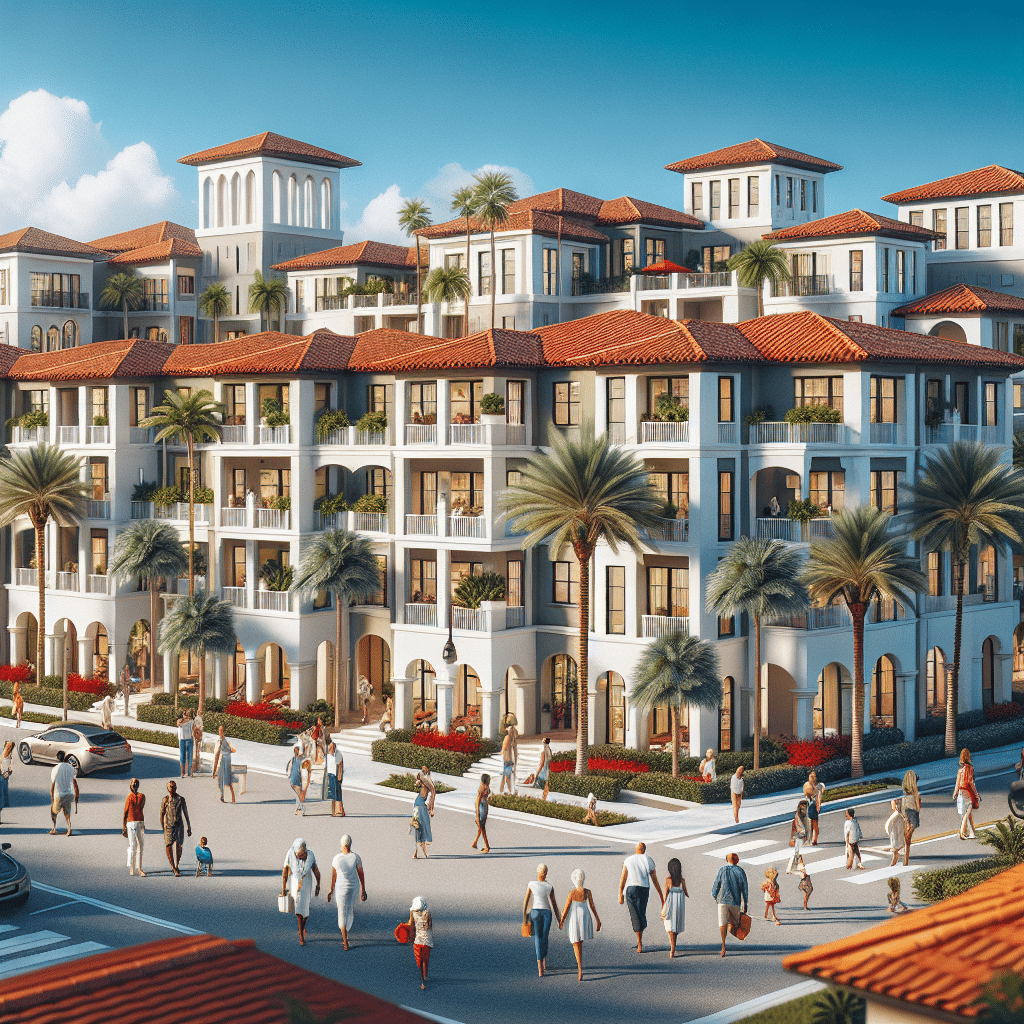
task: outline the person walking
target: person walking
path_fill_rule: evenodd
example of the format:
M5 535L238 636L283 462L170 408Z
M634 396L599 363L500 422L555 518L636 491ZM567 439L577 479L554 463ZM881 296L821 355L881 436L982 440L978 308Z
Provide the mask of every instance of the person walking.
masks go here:
M515 794L515 765L517 754L517 749L514 726L509 725L502 743L501 751L503 764L502 769L502 777L499 789L499 794L504 793L506 782L508 783L510 796Z
M595 827L599 827L597 800L596 795L592 792L588 794L584 823L589 823Z
M584 869L576 868L570 876L574 888L569 894L559 919L559 929L563 929L568 918L567 936L573 948L578 968L578 981L583 982L583 942L594 938L596 921L596 932L601 931L601 922L594 903L591 890L584 887L585 877Z
M713 782L717 781L717 774L715 756L714 752L712 748L708 748L704 758L700 763L699 768L699 773L706 781Z
M367 724L368 718L368 710L373 694L373 686L364 675L359 675L358 690L360 700L362 707L362 720L361 724Z
M730 780L730 788L731 798L735 822L739 823L739 813L745 786L743 778L745 769L741 763L737 768Z
M13 754L15 747L14 741L7 741L4 745L2 755L0 755L0 817L3 810L10 807L9 786L9 781L13 773Z
M809 909L808 905L808 901L813 891L813 885L810 877L807 872L806 865L801 868L802 877L798 885L798 891L803 894L803 907L805 911Z
M746 913L748 902L748 884L746 875L743 869L739 867L739 855L734 852L727 855L726 864L719 869L712 887L712 894L718 906L718 921L721 938L721 956L726 957L726 934L731 924L734 928L739 925L741 913Z
M145 830L144 815L145 795L139 792L141 779L131 778L129 786L129 794L124 805L122 835L128 840L127 855L127 864L129 876L137 873L142 877L147 876L142 867Z
M366 901L367 896L363 866L360 856L351 851L352 837L346 834L341 837L340 844L341 852L335 856L332 862L332 876L326 902L330 903L333 895L336 901L338 916L338 923L344 950L349 951L349 934L354 922L355 893L359 892L361 901Z
M973 812L980 804L980 798L977 792L974 781L974 770L970 753L966 747L961 752L958 771L953 795L956 805L957 811L961 816L961 822L959 830L959 837L963 840L976 838L973 816ZM965 833L969 826L971 832Z
M24 699L20 692L20 682L15 680L12 696L12 716L16 721L16 728L21 728L24 711Z
M195 848L195 853L197 860L196 877L199 877L205 867L207 877L212 876L213 864L213 857L212 850L208 847L208 838L203 835Z
M856 867L860 870L865 870L859 848L859 843L862 838L862 829L855 816L855 808L849 807L846 811L846 819L844 823L844 839L846 850L846 869L850 871L856 860Z
M902 790L903 794L902 803L903 814L906 821L905 850L904 865L909 866L910 847L913 833L920 825L921 798L918 788L918 777L912 769L908 769L902 780Z
M407 925L414 930L413 946L415 961L420 974L421 982L421 991L425 989L428 978L428 972L431 951L433 947L433 927L432 916L425 897L417 896L412 902L410 909L410 915Z
M810 823L808 815L808 803L807 799L801 799L798 804L794 817L794 847L786 869L786 874L791 874L798 861L802 870L805 866L801 851L802 847L809 837L810 831Z
M482 774L475 802L475 817L477 828L477 832L472 845L472 849L477 849L477 843L482 837L484 845L481 852L490 853L489 843L486 832L486 825L488 810L488 803L491 793L489 785L490 781L489 773Z
M380 720L378 726L380 732L385 735L393 728L393 702L391 696L386 696L384 702L384 709Z
M286 764L286 772L288 776L290 787L295 794L296 801L294 813L304 815L304 807L305 791L302 780L302 747L296 743L293 749L293 754Z
M108 730L112 730L112 716L114 708L114 702L113 697L108 692L105 696L101 704L101 723L104 729Z
M662 908L661 915L670 943L669 957L674 959L678 935L684 931L685 923L685 899L688 895L681 869L681 863L678 858L671 858L667 866L665 899Z
M888 897L888 909L889 913L897 914L905 912L909 909L905 903L901 900L901 883L898 876L893 876L888 879L889 896Z
M553 912L558 915L557 900L553 891L553 885L547 881L548 867L543 863L536 866L537 879L528 883L523 905L523 925L529 927L535 942L538 976L544 976L546 969L546 958Z
M201 763L202 747L204 739L204 724L201 712L197 710L192 718L193 756L192 769L192 773L198 775L201 770Z
M782 925L777 915L776 907L781 901L781 897L778 882L778 869L770 865L765 872L765 881L761 886L765 902L765 920L767 921L770 910L776 925Z
M906 821L902 812L901 799L895 799L890 802L892 812L885 824L885 830L889 838L890 848L892 855L890 866L895 866L898 861L900 852L906 846Z
M642 935L647 926L647 907L651 884L656 888L663 908L664 898L656 874L654 861L646 853L646 845L641 841L636 847L635 853L625 859L620 877L618 901L621 906L625 901L629 910L632 928L637 937L637 952L642 953Z
M543 790L542 799L546 800L549 794L549 780L552 757L549 737L544 737L542 745L540 763L536 772L525 780L526 785ZM515 728L510 726L510 731Z
M297 919L300 945L305 945L306 927L310 912L310 903L313 895L319 895L321 879L315 856L308 847L305 839L297 837L286 856L282 872L282 898L289 890L294 902L295 914ZM308 877L311 872L315 879L315 888L312 892Z
M824 784L819 782L815 772L811 770L808 780L804 785L803 790L804 795L808 802L808 818L810 825L810 845L816 846L819 838L819 817L821 804L825 789Z
M179 743L180 765L181 778L185 778L187 774L192 776L192 762L193 742L191 712L186 707L177 721Z
M230 790L232 803L236 803L233 779L231 755L236 752L226 737L224 728L221 724L218 728L218 737L215 744L215 751L213 773L217 779L220 791L220 801L225 803L223 794L225 786Z
M342 785L344 774L344 758L335 741L331 739L327 745L325 760L325 766L322 799L331 801L331 816L347 816L343 806Z
M425 858L427 858L426 846L432 842L432 833L430 817L433 812L433 799L435 791L432 782L423 781L422 772L415 777L420 787L415 797L410 828L414 834L414 852L413 859L418 859L418 853L421 847Z
M179 868L186 827L188 837L192 835L186 800L177 794L176 782L172 779L167 782L168 795L162 799L160 813L160 822L164 835L164 843L168 860L175 876L180 876Z
M51 772L50 799L51 803L50 812L53 825L49 834L56 835L57 814L63 813L67 823L67 837L73 835L70 810L73 798L76 814L80 794L74 767L67 762L65 752L59 749L56 755L58 763Z

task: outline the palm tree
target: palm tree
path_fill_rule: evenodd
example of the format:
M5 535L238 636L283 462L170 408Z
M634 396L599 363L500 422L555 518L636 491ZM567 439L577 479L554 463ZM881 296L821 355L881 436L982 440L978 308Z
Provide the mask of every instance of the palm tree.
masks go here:
M207 286L200 296L198 302L200 310L207 316L212 316L214 321L214 342L219 341L219 318L229 312L231 307L231 301L230 296L225 286L217 281Z
M438 266L431 271L426 280L425 287L428 299L433 302L451 302L461 300L465 301L468 309L468 301L472 291L471 283L467 274L461 267L455 266L448 267Z
M417 332L422 332L421 313L422 298L421 293L422 273L420 257L420 249L421 237L415 233L427 227L432 223L430 209L421 199L408 199L399 212L399 224L405 231L406 235L410 237L416 234L416 248L417 258L416 262L417 294Z
M198 690L199 714L203 711L206 687L206 654L234 655L238 643L233 624L233 610L230 604L206 593L177 598L170 612L161 623L158 647L160 654L179 655L183 650L195 654L199 661L199 677Z
M473 187L467 185L456 190L452 197L452 210L457 216L465 219L466 231L466 254L465 269L467 276L471 280L471 219L476 213L476 194ZM467 336L469 332L469 296L467 296L464 317L463 336ZM469 292L471 297L472 291L472 285Z
M964 588L972 546L1004 549L1010 544L1020 546L1024 533L1024 473L1003 462L999 449L973 442L955 441L947 447L926 456L914 488L908 491L909 504L905 509L913 525L910 537L920 542L923 551L949 551L952 562L956 603L953 667L946 697L945 755L956 755L956 716L958 704Z
M630 701L634 706L648 710L665 703L669 706L672 725L672 777L679 776L679 728L680 710L684 703L716 711L721 707L723 692L716 650L712 643L682 632L675 632L654 640L644 651L635 669Z
M250 312L259 312L261 316L261 330L263 322L263 314L267 314L267 330L271 330L272 322L272 314L276 310L279 316L279 330L283 331L283 313L287 310L288 288L284 281L274 278L265 278L258 268L255 272L255 279L249 287Z
M141 426L158 428L154 441L170 440L185 443L187 448L189 475L189 537L188 560L189 596L194 595L194 560L195 538L194 524L195 506L195 444L219 440L222 423L221 403L215 401L210 391L203 389L193 394L185 395L175 391L165 391L163 404L155 407L151 416L142 421Z
M766 540L741 537L730 549L707 580L706 593L709 606L717 614L724 617L745 613L753 620L755 645L755 669L756 675L753 731L754 755L753 768L758 770L762 701L761 626L802 612L809 603L807 588L801 580L801 562L796 550L777 540Z
M827 605L841 598L849 610L853 628L853 687L851 771L853 777L863 776L864 689L864 627L866 614L872 601L893 600L905 606L913 606L915 595L926 587L927 581L919 567L917 559L907 555L905 538L890 531L891 514L867 505L834 514L831 520L833 536L812 542L804 578L812 599Z
M137 577L147 582L150 596L149 664L150 668L150 684L155 678L157 614L159 579L179 577L188 569L188 556L176 530L167 523L150 520L138 520L118 535L108 570L112 577L130 578ZM128 712L128 688L125 687L126 716Z
M587 766L588 708L588 634L590 614L590 564L596 545L603 540L617 554L620 542L639 556L642 542L641 531L652 529L659 523L663 505L649 485L647 468L641 460L624 449L610 445L607 433L596 438L590 425L581 432L581 440L569 440L557 434L552 440L552 455L543 453L532 456L522 470L520 482L509 487L499 503L513 529L525 533L523 548L546 544L553 559L567 544L572 547L580 569L578 609L578 677L579 703L576 775L585 774Z
M333 530L318 534L307 549L291 587L291 591L309 597L324 592L331 594L336 610L335 675L335 727L341 727L342 675L343 612L347 612L350 601L372 596L380 587L381 581L379 563L369 538L347 530Z
M517 201L518 197L510 175L504 172L488 172L474 176L478 183L475 189L476 206L475 213L479 220L488 227L490 236L491 270L491 305L492 309L491 330L495 327L496 282L497 278L495 262L496 257L494 233L496 226L504 223L508 218L510 206Z
M47 522L52 519L58 526L76 526L84 516L87 486L81 479L81 460L47 443L15 452L10 458L0 460L0 493L3 497L0 513L0 526L11 526L20 515L27 515L35 531L38 604L36 666L37 680L43 679L45 661L45 587L46 583L45 532ZM67 719L67 691L65 674L64 718Z
M765 239L757 239L728 260L729 271L738 271L738 281L744 287L757 289L758 317L764 316L763 286L766 281L770 281L774 286L789 279L791 275L786 256L782 251Z
M144 298L144 284L142 279L131 273L122 272L113 275L107 280L100 294L100 302L103 307L109 309L122 309L124 318L124 339L128 338L129 329L128 324L128 311L138 309L142 306Z

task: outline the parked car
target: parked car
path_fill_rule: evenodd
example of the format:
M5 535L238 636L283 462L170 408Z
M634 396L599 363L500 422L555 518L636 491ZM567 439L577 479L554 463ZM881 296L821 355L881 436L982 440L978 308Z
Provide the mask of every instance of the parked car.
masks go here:
M0 908L21 906L28 900L31 890L31 881L26 867L6 852L12 847L10 843L4 842L0 854Z
M108 730L99 725L71 722L55 724L38 734L25 737L19 742L18 751L21 761L26 765L35 762L52 764L57 762L57 751L64 750L65 760L75 768L77 774L83 776L104 768L130 767L133 759L131 747L127 740L114 731Z

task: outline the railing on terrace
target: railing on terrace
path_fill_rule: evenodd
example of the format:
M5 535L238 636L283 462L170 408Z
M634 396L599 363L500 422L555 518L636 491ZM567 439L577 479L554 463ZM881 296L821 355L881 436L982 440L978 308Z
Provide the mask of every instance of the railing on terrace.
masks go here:
M104 500L88 499L86 502L86 518L93 519L110 519L110 500Z
M366 295L356 294L352 296L352 308L375 308L379 305L377 294Z
M358 430L353 426L345 428L340 428L327 434L322 440L318 439L318 443L326 445L349 446L383 446L389 444L389 437L388 432Z
M683 290L731 287L734 283L733 271L707 273L679 273L668 275L638 275L637 290L666 290L670 289Z
M487 537L486 522L483 516L470 516L453 514L448 517L448 536L456 538L477 539L483 539Z
M12 433L12 444L33 444L42 443L48 440L49 428L44 426L26 428L15 426Z
M481 445L485 443L485 434L484 423L450 423L449 428L449 443L463 445Z
M254 593L254 607L259 610L263 610L279 612L289 612L291 608L290 593L286 591L277 591L256 589Z
M689 443L689 421L652 421L648 420L641 423L641 443Z
M38 569L17 567L17 585L22 586L29 586L38 587Z
M406 534L436 536L438 520L436 514L428 515L417 515L407 514L405 518L405 530Z
M360 532L389 533L388 513L379 513L354 511L351 513L352 519L352 528Z
M659 638L671 635L678 632L689 633L689 618L677 616L641 615L641 637L646 638Z
M382 304L384 307L408 305L416 305L415 295L412 293L401 293L382 293Z
M164 312L169 311L169 299L162 298L157 298L153 296L148 296L143 298L142 303L133 311L144 312L152 311L157 312Z
M150 428L135 426L129 427L129 443L134 444L145 444L151 442L153 434Z
M222 599L234 607L243 608L247 608L247 589L244 587L222 587Z
M315 311L330 311L346 309L347 305L348 296L343 296L329 295L327 296L317 296L315 299Z
M573 279L571 283L571 295L576 296L624 292L628 292L630 288L630 275L621 275L621 276L597 280L586 278Z
M847 628L851 625L848 609L845 604L832 604L824 606L808 608L804 613L790 617L775 624L783 627L810 630L842 627Z
M110 429L109 425L94 425L86 427L86 444L109 444L110 440Z
M272 427L261 425L259 429L258 443L272 445L287 445L291 443L291 431L290 424Z
M810 520L807 525L808 527L807 533L810 540L828 539L834 537L834 526L830 517L826 516L822 516Z
M189 502L178 502L168 507L156 507L154 511L154 518L187 523L189 518ZM195 525L213 525L213 506L208 503L195 503Z
M89 294L80 292L57 290L31 290L31 306L89 309Z
M110 594L110 577L104 574L89 574L86 578L86 589L87 593L98 594Z
M78 425L68 426L63 425L58 427L58 444L63 445L75 445L80 443L80 431Z
M870 423L870 443L875 444L902 444L906 443L905 425L901 423Z
M525 606L508 606L506 609L506 628L509 629L522 627L526 625Z
M792 542L799 542L801 538L800 523L782 515L775 517L765 517L756 519L756 535L758 539L787 541Z
M454 605L451 607L452 623L452 628L457 629L475 631L487 631L487 616L485 610L480 608L473 609Z
M826 275L801 275L792 277L785 281L772 283L772 297L800 297L824 295L830 294L830 278Z
M655 541L686 542L688 538L688 518L678 519L664 519L658 524L647 531L648 539Z
M610 443L614 445L622 445L626 443L626 427L625 423L617 422L608 423L607 432Z
M738 443L739 432L737 423L724 423L720 422L718 425L718 443L723 444L734 445Z
M178 577L176 581L176 593L179 595L187 595L189 590L189 581L187 576L185 577ZM194 578L194 588L195 592L206 591L207 587L207 579L205 575L200 574L196 574Z
M427 444L437 444L437 423L427 424L407 423L405 430L405 442L408 445Z
M271 508L256 508L255 526L259 529L278 530L290 530L290 510Z
M769 421L750 425L749 444L824 444L839 445L852 443L854 439L850 428L844 423L811 422L807 423L791 423L783 421Z
M221 522L220 524L222 528L246 528L248 519L246 507L226 507L221 509Z
M229 444L239 443L237 444L245 443L245 438L246 428L244 424L231 424L222 426L221 431L221 442Z
M437 605L432 603L411 603L404 606L406 624L437 627Z
M59 571L56 574L56 589L64 591L78 591L79 587L79 576L78 572Z

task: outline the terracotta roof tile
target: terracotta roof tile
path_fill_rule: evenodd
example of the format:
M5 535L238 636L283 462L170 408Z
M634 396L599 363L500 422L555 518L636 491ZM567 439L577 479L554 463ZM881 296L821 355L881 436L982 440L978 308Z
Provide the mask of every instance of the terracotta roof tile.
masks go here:
M67 256L72 255L86 256L98 260L107 259L108 253L90 244L80 242L33 227L28 227L0 236L0 252L21 252Z
M974 1018L979 1010L971 1005L995 972L1024 973L1024 946L1019 939L1024 928L1024 865L1011 868L957 896L901 916L854 935L785 957L782 965L789 971L843 986L891 1002L929 1008L940 1013Z
M521 199L512 204L510 208L513 213L528 210L540 210L556 214L595 219L599 216L603 201L595 197L563 188L559 188Z
M11 369L19 358L25 354L25 350L13 345L0 345L0 377L9 377Z
M892 316L923 315L949 313L1004 312L1019 314L1024 313L1024 298L964 284L956 284L911 302L892 311Z
M754 139L747 142L720 149L669 164L665 169L681 172L766 163L773 163L826 173L843 169L840 165L790 149L772 144L759 139Z
M416 247L401 246L371 241L363 241L305 255L274 265L271 269L283 271L292 271L365 265L396 267L416 269ZM428 250L421 247L421 265L426 266L428 262Z
M166 360L176 350L168 344L139 339L100 342L48 353L30 353L20 349L21 354L7 373L8 378L18 380L37 380L64 381L132 377L148 377L161 374Z
M524 230L556 238L559 228L558 215L539 210L525 209L511 214L507 220L496 227L496 231ZM608 242L608 236L577 220L563 215L561 225L563 239L591 242ZM426 238L439 238L465 235L465 218L460 218L418 230L416 234ZM470 217L471 234L486 234L489 230L481 221Z
M609 225L642 222L665 226L682 227L698 230L702 230L705 226L704 222L687 214L662 206L626 196L606 201L602 204L596 223Z
M120 253L142 248L153 244L176 238L196 245L196 236L193 229L167 220L94 240L90 244L107 252Z
M359 334L348 369L372 372L404 372L433 369L491 367L538 367L545 364L541 343L535 333L500 329L482 331L460 339L444 339L381 329Z
M900 204L933 199L1024 191L1024 173L994 164L979 169L948 177L881 197L883 201Z
M279 374L296 372L331 373L342 371L346 368L355 344L355 338L339 335L327 330L320 330L303 337L270 331L206 345L176 346L163 367L164 375L176 377L203 377L224 375Z
M342 1019L353 1024L422 1024L423 1018L376 997L301 968L259 950L251 939L231 941L209 935L176 937L99 954L5 980L0 997L0 1018L7 1024L56 1024L71 1021L75 1024L175 1024L186 1019L194 1024L288 1024L289 1016L282 995L302 1001L317 1017L346 1010Z
M194 242L177 238L170 238L140 248L121 252L108 261L108 265L140 265L146 263L162 262L171 259L189 259L202 260L203 253L199 246Z
M809 239L833 237L872 235L922 241L928 241L939 236L934 231L891 218L855 209L849 211L786 228L763 235L764 239L775 240Z
M273 156L309 163L343 168L361 166L360 162L342 155L270 132L266 132L205 150L180 158L178 162L195 166L237 157L256 155Z

